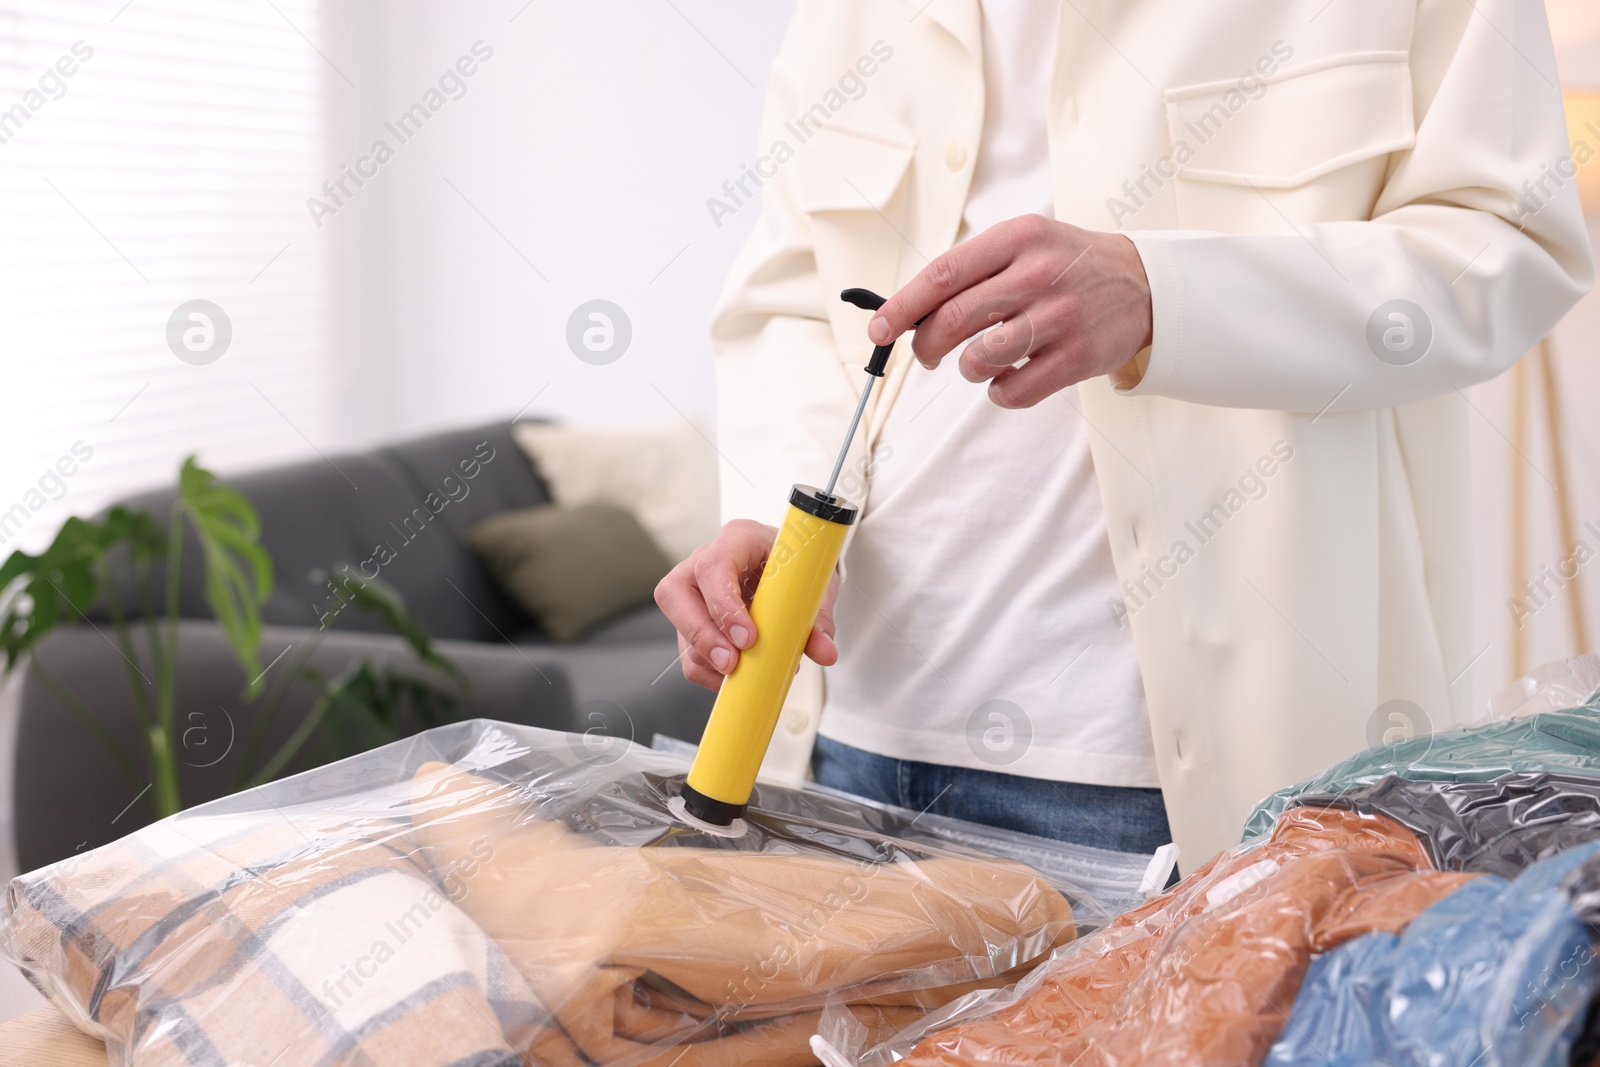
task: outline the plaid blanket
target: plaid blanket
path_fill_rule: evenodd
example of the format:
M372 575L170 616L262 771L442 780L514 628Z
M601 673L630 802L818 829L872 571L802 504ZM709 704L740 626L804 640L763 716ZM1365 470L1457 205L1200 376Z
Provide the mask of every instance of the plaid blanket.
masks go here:
M1010 981L1075 933L1067 901L1026 868L1001 861L923 856L886 846L880 863L842 859L818 841L815 850L601 845L551 819L516 785L432 763L406 779L350 800L254 811L202 809L154 824L108 846L12 881L0 927L0 949L84 1029L105 1038L113 1063L204 1067L321 1065L710 1067L815 1065L808 1040L829 997L870 1027L898 1029L971 989Z
M203 815L158 823L103 848L12 881L5 952L84 1029L105 1039L112 1063L230 1067L243 1064L518 1064L518 1050L537 1046L546 1014L495 944L457 908L433 873L410 858L392 834L312 833L288 820Z

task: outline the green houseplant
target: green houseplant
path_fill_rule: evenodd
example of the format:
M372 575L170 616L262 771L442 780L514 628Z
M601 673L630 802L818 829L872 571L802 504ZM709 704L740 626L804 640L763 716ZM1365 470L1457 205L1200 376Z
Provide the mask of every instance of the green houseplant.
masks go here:
M115 506L98 519L68 518L50 544L36 554L15 550L0 566L0 646L7 674L25 664L85 723L137 789L148 783L151 809L158 818L182 809L176 723L178 606L186 530L192 530L200 547L206 601L247 680L240 699L260 705L234 786L238 789L272 779L317 737L326 756L336 758L395 738L407 707L424 726L456 718L467 682L455 665L437 651L396 592L381 582L361 579L344 566L341 603L375 612L446 685L365 659L330 678L307 664L324 631L320 630L268 691L260 664L261 608L274 587L273 564L259 540L260 520L248 498L220 482L191 456L182 462L172 514L165 530L152 515ZM139 741L132 753L117 744L98 715L29 654L59 625L82 620L96 603L104 603L132 693ZM288 738L270 753L263 750L269 727L292 679L311 681L319 692L309 712ZM131 575L140 603L124 605L118 575ZM155 580L164 563L164 597L158 609ZM143 628L144 655L133 638L135 628Z

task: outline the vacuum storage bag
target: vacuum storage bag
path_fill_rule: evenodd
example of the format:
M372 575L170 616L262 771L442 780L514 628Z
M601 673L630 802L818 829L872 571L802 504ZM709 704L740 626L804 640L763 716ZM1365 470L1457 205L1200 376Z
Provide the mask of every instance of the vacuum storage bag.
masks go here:
M1516 772L1483 782L1415 781L1394 775L1338 794L1305 794L1295 800L1296 806L1339 807L1387 815L1417 833L1427 846L1438 869L1493 874L1513 880L1534 863L1600 839L1600 777L1534 772Z
M1600 844L1592 843L1533 864L1510 881L1492 874L1479 878L1422 912L1402 933L1374 932L1347 943L1315 961L1281 1037L1266 1057L1268 1067L1362 1067L1373 1063L1407 1067L1470 1064L1486 1067L1563 1067L1593 1063L1593 1052L1575 1054L1575 1044L1598 983L1592 935L1573 890L1600 869Z
M14 879L0 910L0 950L83 1029L106 1040L112 1064L520 1064L716 1067L817 1064L810 1042L826 1004L873 1028L899 1030L975 991L1011 984L1087 927L1104 925L1112 911L1085 884L1134 885L1149 861L1004 834L996 851L983 848L987 830L800 791L761 785L737 838L687 827L669 809L688 767L683 759L619 741L596 748L591 738L479 720L453 725L166 818L109 845ZM1049 875L1001 853L1037 854ZM1075 857L1084 860L1085 885L1072 878Z
M1290 1064L1552 1065L1600 1063L1600 976L1594 945L1600 933L1600 704L1589 685L1600 669L1584 659L1547 668L1517 685L1484 723L1368 750L1268 799L1253 813L1245 840L1164 894L1064 946L1013 988L976 991L898 1031L872 1025L839 1002L825 1012L815 1045L828 1067L951 1066L995 1063L1100 1067ZM1578 693L1575 706L1551 706Z
M1341 793L1392 775L1419 781L1486 781L1514 772L1563 772L1600 778L1600 695L1594 695L1585 705L1521 716L1417 736L1392 745L1371 748L1337 764L1313 778L1278 791L1258 805L1245 822L1244 840L1268 833L1279 814L1303 794Z
M1328 808L1296 808L1284 815L1267 841L1224 853L1164 894L1055 952L1054 956L1011 990L976 992L888 1038L841 1006L824 1017L817 1045L829 1067L885 1067L889 1064L950 1067L994 1063L1091 1067L1151 1064L1197 1067L1258 1064L1276 1039L1313 956L1372 930L1394 930L1475 876L1433 870L1426 847L1410 830L1386 816Z

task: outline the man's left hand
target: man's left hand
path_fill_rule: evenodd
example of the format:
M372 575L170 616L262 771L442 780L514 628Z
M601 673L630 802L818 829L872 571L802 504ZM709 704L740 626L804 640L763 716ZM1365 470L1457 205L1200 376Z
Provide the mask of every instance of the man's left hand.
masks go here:
M920 363L931 369L960 344L968 342L959 358L960 373L971 382L989 381L989 397L1002 408L1025 408L1074 383L1121 368L1151 342L1152 320L1150 287L1137 249L1126 236L1085 230L1036 214L1001 222L938 257L884 304L868 327L874 344L887 344L927 314L928 320L916 330L912 351Z

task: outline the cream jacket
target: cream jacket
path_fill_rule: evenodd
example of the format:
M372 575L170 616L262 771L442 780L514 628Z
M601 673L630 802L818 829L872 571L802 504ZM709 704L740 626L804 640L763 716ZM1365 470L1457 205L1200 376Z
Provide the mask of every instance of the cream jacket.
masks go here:
M1064 4L1048 116L1057 218L1085 228L1123 232L1137 244L1153 290L1153 345L1114 377L1085 381L1079 389L1124 600L1107 608L1134 631L1169 817L1186 871L1237 839L1245 813L1264 795L1362 748L1394 727L1440 728L1462 720L1474 647L1469 632L1468 401L1461 390L1501 373L1550 328L1591 284L1593 264L1574 188L1548 27L1538 0L1070 0ZM836 298L849 285L891 294L956 239L985 108L978 0L801 0L772 71L757 155L708 207L717 218L762 204L755 230L736 261L714 321L724 516L780 521L790 483L825 481L864 378L867 315ZM808 664L794 687L765 769L778 778L802 773L824 703L824 673ZM909 345L901 343L858 437L845 492L871 499L866 457L909 369ZM1411 701L1425 721L1397 722L1390 700Z

